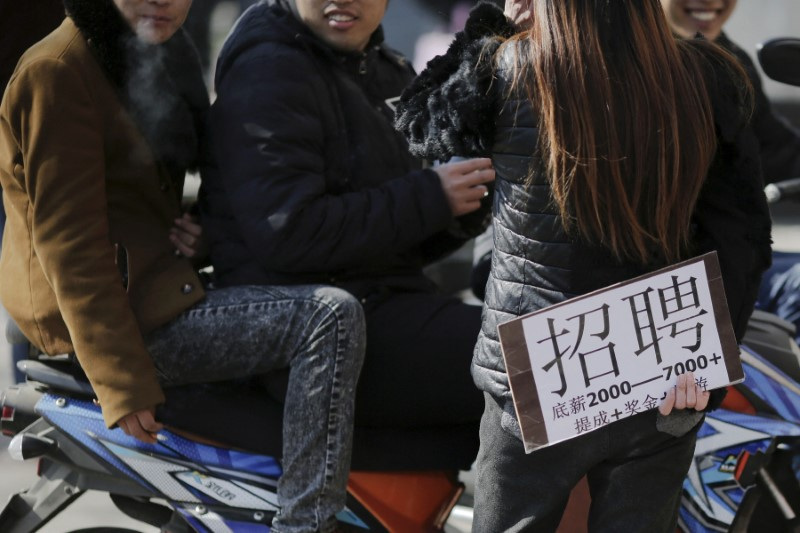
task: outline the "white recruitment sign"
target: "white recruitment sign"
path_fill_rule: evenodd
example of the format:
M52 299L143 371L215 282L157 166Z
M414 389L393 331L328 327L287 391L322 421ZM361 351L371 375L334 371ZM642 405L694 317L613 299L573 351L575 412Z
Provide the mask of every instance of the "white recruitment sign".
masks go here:
M526 452L572 438L658 406L668 390L675 385L677 376L688 371L694 372L696 382L707 391L743 380L738 348L731 324L716 252L656 272L588 294L507 322L498 327L505 362Z

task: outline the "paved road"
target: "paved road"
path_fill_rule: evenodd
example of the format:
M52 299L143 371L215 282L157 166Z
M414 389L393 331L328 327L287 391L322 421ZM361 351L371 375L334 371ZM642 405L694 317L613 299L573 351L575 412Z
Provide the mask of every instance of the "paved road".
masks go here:
M99 493L86 493L79 498L68 508L41 529L39 533L64 533L82 528L105 527L128 528L139 533L158 533L159 530L128 518L114 507L107 495ZM8 439L0 437L0 504L4 505L10 495L31 486L35 482L36 461L29 461L24 463L16 462L8 456L7 447Z

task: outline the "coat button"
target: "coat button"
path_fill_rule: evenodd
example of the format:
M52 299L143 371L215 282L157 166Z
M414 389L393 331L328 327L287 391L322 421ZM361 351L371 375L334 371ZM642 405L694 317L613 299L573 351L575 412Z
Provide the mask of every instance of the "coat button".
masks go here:
M165 182L161 182L160 185L160 190L165 192L169 190L170 186L169 187L169 183Z
M181 288L181 290L182 294L186 295L190 294L193 290L193 285L190 283L185 283Z

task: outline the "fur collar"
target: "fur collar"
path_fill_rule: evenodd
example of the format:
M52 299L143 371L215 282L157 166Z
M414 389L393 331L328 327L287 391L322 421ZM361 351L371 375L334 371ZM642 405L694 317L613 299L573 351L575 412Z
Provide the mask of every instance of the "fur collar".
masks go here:
M395 125L408 139L411 152L418 156L432 159L447 160L454 156L473 157L477 156L486 157L490 155L496 117L497 87L492 60L501 43L517 32L500 8L490 2L482 2L473 9L463 31L458 33L446 53L431 60L424 71L406 88L397 107Z
M198 165L199 141L208 105L208 99L197 52L182 30L163 45L149 45L139 41L111 0L63 0L68 14L83 35L96 59L159 161L164 164L174 179L181 179L186 169Z

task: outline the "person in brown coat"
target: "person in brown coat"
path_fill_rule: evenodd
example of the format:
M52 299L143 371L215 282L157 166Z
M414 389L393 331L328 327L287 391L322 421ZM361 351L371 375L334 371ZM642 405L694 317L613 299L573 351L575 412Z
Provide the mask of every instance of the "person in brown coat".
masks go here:
M0 0L0 96L5 88L19 58L26 49L57 27L64 18L64 9L61 0L39 0L35 2L31 2L20 0ZM28 356L28 344L14 344L11 348L12 360L16 362ZM2 245L2 233L5 223L5 214L0 201L0 249ZM14 381L20 381L24 379L22 373L14 368Z
M320 286L205 288L188 257L198 253L202 234L200 226L180 211L184 175L202 157L202 126L209 102L195 51L180 29L192 0L64 0L68 16L57 29L23 54L0 105L0 178L7 217L0 266L0 300L28 339L45 354L75 353L98 398L106 424L148 443L162 427L154 418L155 407L164 401L162 386L243 377L289 366L290 374L284 414L283 476L278 491L282 509L273 522L275 532L329 531L335 527L335 513L343 508L351 447L353 398L364 350L364 326L360 304L344 291Z

